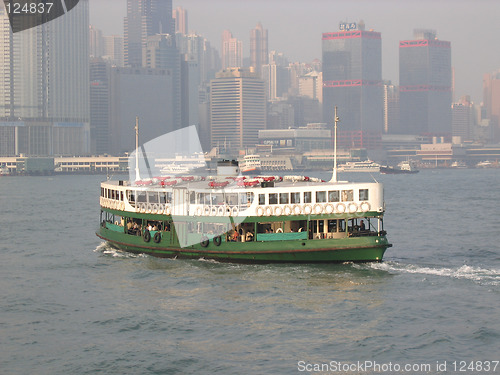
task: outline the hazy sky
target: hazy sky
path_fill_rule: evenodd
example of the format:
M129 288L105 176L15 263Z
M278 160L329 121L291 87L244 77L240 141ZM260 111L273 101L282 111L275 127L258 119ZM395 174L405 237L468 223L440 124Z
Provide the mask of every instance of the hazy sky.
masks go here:
M174 7L181 6L188 11L188 25L190 31L196 31L205 37L220 51L222 30L228 29L239 39L243 41L244 57L249 55L249 32L259 21L268 29L269 49L282 52L292 61L309 62L316 58L321 59L321 36L323 32L338 31L338 24L342 21L356 22L363 19L366 27L382 33L383 63L383 78L398 83L398 44L400 40L412 39L414 28L428 28L436 30L439 39L452 42L452 65L455 69L455 96L470 95L477 104L482 101L482 75L500 69L500 0L291 0L173 0ZM90 18L93 25L103 30L104 34L123 34L123 19L126 14L126 0L90 0Z

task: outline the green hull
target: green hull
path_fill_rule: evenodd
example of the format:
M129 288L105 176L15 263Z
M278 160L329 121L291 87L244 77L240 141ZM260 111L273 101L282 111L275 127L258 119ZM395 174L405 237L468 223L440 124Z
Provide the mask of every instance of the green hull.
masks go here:
M391 246L385 236L348 237L339 239L324 239L316 240L307 239L272 241L230 242L223 241L218 247L211 239L205 248L199 244L181 248L175 238L171 238L169 234L163 236L160 243L155 243L152 239L146 243L141 236L134 236L101 227L96 234L118 249L134 253L142 253L158 257L172 258L172 257L197 259L202 258L230 262L255 263L288 262L296 263L339 262L377 262L382 261L385 250Z

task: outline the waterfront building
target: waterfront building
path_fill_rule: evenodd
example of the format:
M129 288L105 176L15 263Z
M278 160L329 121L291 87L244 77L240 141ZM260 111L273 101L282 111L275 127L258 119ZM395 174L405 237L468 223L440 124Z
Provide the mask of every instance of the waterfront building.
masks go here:
M471 101L469 96L464 96L457 102L452 104L452 137L460 137L461 141L474 141L475 130L476 124L476 113L474 104Z
M253 146L258 143L258 131L266 128L266 99L264 83L252 69L232 68L219 72L210 84L210 107L211 141L212 147L217 147L221 150L228 151L235 151L242 148Z
M451 69L451 42L438 40L434 30L414 30L414 40L404 40L399 43L400 99L400 133L405 134L419 134L423 133L440 134L451 134L452 76Z
M383 132L386 134L395 134L399 133L400 122L399 105L399 87L394 85L389 81L383 83Z
M126 66L141 67L143 60L142 53L147 41L148 36L159 34L166 34L175 35L174 23L172 19L172 0L127 0L127 15L124 20L124 62Z
M343 114L340 125L343 131L360 132L370 132L381 133L383 129L383 100L382 77L381 33L373 31L366 31L363 21L357 23L340 23L338 32L324 33L322 37L323 63L323 120L332 126L334 119L333 107L337 106Z
M254 29L251 30L250 35L250 66L254 68L257 73L260 74L262 65L266 65L269 61L268 56L268 30L263 28L262 24L259 22Z
M89 27L88 0L82 0L73 9L63 16L38 26L14 33L11 32L7 14L3 8L0 9L0 49L2 53L0 60L0 138L9 139L8 151L0 150L0 154L53 155L87 154L90 150L89 116Z

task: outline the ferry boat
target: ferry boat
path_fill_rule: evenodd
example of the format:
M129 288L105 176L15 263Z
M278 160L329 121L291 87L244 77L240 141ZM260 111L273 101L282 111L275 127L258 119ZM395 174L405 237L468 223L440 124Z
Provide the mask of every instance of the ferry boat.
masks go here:
M226 160L219 164L217 176L206 176L159 177L132 181L108 181L101 183L100 206L100 226L96 235L116 248L133 253L143 253L158 257L201 258L220 261L260 263L279 262L301 263L324 262L359 262L382 261L386 249L390 246L383 225L385 207L382 184L377 182L365 183L351 183L337 180L336 167L330 182L303 176L272 176L248 177L240 175L237 161Z
M339 171L346 172L379 172L381 167L380 164L373 162L375 161L369 160L365 160L367 161L348 162L344 164L339 165Z
M383 166L380 167L380 173L385 174L414 174L420 172L413 161L404 161L399 163L397 167Z
M260 173L261 171L261 163L260 156L258 155L246 155L243 157L243 161L240 165L240 169L243 174L248 175L255 175Z

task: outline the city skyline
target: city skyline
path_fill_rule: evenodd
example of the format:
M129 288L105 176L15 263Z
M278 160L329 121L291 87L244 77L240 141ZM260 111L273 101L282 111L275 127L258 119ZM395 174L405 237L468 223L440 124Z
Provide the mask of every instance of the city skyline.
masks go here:
M500 66L500 50L490 47L496 45L495 16L500 10L500 2L489 0L475 2L468 0L431 2L426 0L418 2L389 0L379 1L345 1L329 2L324 0L302 1L254 1L249 3L220 0L205 2L198 0L173 1L173 7L181 6L189 12L189 30L199 32L218 48L222 31L229 28L235 37L243 41L243 52L245 57L249 57L250 50L249 31L254 28L257 22L261 22L269 32L269 51L276 50L283 53L292 61L309 62L316 58L321 59L321 33L338 31L338 26L341 21L357 22L364 19L367 30L373 29L381 33L382 39L383 79L398 84L399 76L398 49L399 41L411 39L414 29L427 28L436 30L438 38L452 42L452 63L455 73L455 98L468 94L476 104L482 101L482 75L498 70ZM126 6L126 0L90 0L91 23L102 29L105 35L122 33ZM213 12L214 8L224 10L220 12Z

